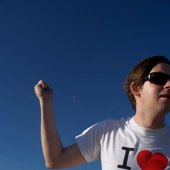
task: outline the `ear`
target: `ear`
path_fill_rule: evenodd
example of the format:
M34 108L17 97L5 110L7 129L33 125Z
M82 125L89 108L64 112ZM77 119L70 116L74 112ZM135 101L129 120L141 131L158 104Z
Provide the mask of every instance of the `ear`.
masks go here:
M130 86L131 93L135 96L140 96L139 89L139 87L134 84L136 83L132 82Z

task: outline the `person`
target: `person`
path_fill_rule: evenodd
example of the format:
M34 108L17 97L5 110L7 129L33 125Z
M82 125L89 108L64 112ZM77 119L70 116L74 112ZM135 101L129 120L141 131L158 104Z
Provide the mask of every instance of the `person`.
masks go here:
M79 165L93 161L100 160L102 170L170 170L170 128L166 123L166 118L169 111L170 113L170 60L166 57L159 55L148 57L139 62L130 72L124 84L124 88L126 92L134 110L133 116L125 118L115 119L107 119L96 123L82 132L81 134L75 137L76 142L67 147L64 147L60 138L59 133L56 128L55 115L52 102L53 93L52 90L45 81L41 80L35 85L35 94L39 100L41 113L41 138L44 157L47 168L65 168Z

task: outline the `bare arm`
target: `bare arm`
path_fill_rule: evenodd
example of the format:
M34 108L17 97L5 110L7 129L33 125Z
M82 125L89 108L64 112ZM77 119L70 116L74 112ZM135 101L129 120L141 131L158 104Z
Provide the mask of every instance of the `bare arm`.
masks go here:
M42 147L46 165L49 168L64 168L79 165L86 162L79 149L76 143L66 148L64 148L61 141L58 133L56 127L53 108L52 103L52 89L42 80L41 79L35 87L35 93L38 99L39 99L41 114L41 137Z

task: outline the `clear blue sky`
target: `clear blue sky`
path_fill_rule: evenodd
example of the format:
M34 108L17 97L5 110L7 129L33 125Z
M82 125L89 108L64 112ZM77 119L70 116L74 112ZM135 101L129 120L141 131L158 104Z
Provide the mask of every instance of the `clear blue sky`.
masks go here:
M54 107L58 124L58 128L65 146L74 142L74 137L80 133L85 129L96 122L109 118L114 118L127 117L133 115L133 111L122 87L124 81L131 68L140 60L147 56L161 54L170 57L170 0L145 0L139 1L133 0L129 1L125 0L107 0L103 1L99 0L0 0L0 111L0 169L5 170L46 170L42 153L40 138L40 117L38 101L34 93L34 86L40 78L46 80L54 90ZM70 168L70 170L96 170L100 169L100 162L93 163L75 168ZM72 96L75 96L76 103L73 102Z

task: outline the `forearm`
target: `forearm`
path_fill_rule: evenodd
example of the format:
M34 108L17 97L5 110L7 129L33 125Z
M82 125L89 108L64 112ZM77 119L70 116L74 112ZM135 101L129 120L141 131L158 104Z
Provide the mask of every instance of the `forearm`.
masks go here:
M41 139L43 152L47 168L48 167L54 167L57 160L58 159L60 158L63 148L59 135L56 128L54 113L53 111L52 104L51 102L46 103L42 101L40 101L41 115Z

